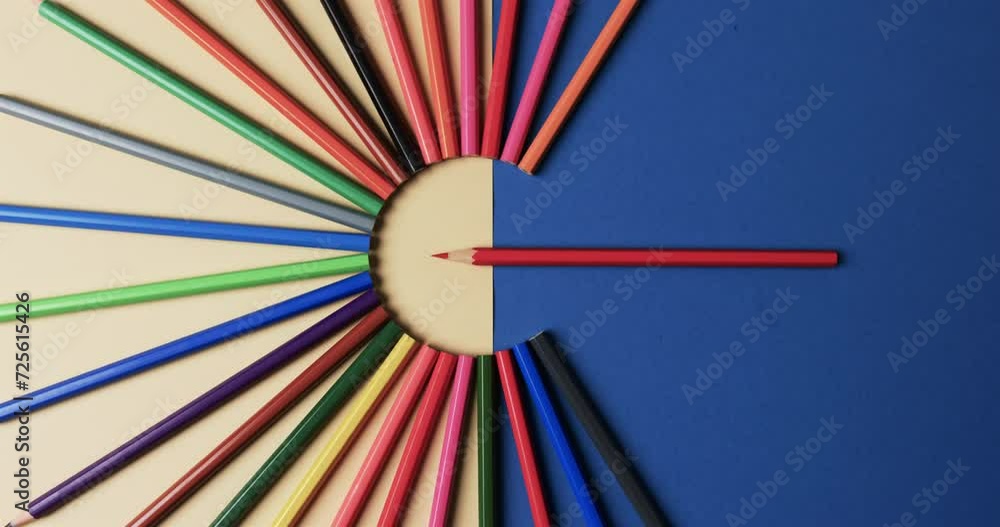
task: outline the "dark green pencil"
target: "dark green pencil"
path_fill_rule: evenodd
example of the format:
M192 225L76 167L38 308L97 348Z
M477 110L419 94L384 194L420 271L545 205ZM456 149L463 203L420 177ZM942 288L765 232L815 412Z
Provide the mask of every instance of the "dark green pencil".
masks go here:
M496 426L494 422L496 403L496 367L493 356L482 356L477 359L476 367L477 375L477 391L478 455L479 511L479 527L493 527L495 523L495 468L494 438L496 431Z

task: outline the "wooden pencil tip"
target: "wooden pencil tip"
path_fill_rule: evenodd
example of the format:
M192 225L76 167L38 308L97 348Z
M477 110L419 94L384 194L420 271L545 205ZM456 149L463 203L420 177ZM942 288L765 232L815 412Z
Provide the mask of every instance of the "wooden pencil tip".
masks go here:
M474 261L473 256L476 250L472 249L466 249L468 250L452 251L433 255L434 257L453 262L472 264Z

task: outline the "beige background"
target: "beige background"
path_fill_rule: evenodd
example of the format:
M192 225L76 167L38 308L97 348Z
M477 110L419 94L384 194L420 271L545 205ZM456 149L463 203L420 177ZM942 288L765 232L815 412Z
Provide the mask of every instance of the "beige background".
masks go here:
M329 199L330 192L37 16L30 0L11 0L1 3L0 92L122 130ZM6 116L0 116L0 202L340 230L319 219ZM317 250L0 224L0 302L12 301L15 292L26 290L39 297L318 258L332 254ZM318 311L44 410L33 416L31 446L32 492L35 497L269 351L329 312ZM492 303L489 273L426 259L426 254L490 241L490 164L464 160L439 167L411 194L420 200L399 205L399 220L389 218L401 243L399 265L382 270L396 310L404 317L438 296L445 281L458 277L471 287L425 329L461 351L488 351L492 338ZM33 388L41 387L328 283L316 280L33 320ZM317 349L121 472L45 521L46 525L119 525L127 521L297 374L323 350ZM63 4L330 163L334 162L244 85L143 2L75 1ZM360 143L252 0L187 0L185 4L360 149ZM204 525L214 516L333 381L331 377L170 518L168 525ZM389 405L384 404L303 523L328 526ZM356 95L364 92L317 1L291 0L288 4ZM267 525L340 419L336 420L248 519L248 525ZM406 524L426 524L441 438L438 430ZM386 73L392 71L371 0L347 1ZM454 523L468 526L475 520L475 463L465 463ZM416 1L406 0L402 9L422 74L426 72ZM9 475L15 468L14 427L7 422L0 429L0 471ZM361 523L374 524L396 465L393 459ZM444 2L455 69L458 63L457 2ZM448 204L460 196L468 203L459 222ZM10 324L0 325L0 339L14 340ZM13 495L6 493L2 508L13 515ZM13 372L12 354L6 354L2 368ZM446 188L462 173L461 187ZM13 385L0 387L0 393L13 393ZM482 28L491 27L487 8ZM406 289L406 282L420 283L416 290Z

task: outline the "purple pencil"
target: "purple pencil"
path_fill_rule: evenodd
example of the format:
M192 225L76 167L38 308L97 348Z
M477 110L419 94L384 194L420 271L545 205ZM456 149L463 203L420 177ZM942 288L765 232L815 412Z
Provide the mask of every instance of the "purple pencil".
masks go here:
M161 421L31 502L28 511L9 523L7 527L22 527L33 520L46 516L95 486L185 428L206 415L230 399L273 373L307 351L348 326L376 307L378 303L377 295L371 289L343 307L307 329L167 417Z

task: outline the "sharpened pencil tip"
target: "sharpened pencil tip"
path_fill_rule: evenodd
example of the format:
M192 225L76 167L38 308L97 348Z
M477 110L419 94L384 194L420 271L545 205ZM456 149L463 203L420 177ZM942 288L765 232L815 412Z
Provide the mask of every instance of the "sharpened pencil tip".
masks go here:
M448 260L449 258L449 254L448 252L444 252L442 253L438 253L433 255L433 257L441 259Z

